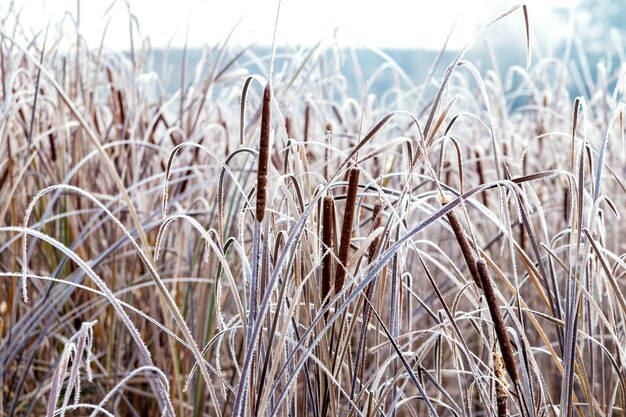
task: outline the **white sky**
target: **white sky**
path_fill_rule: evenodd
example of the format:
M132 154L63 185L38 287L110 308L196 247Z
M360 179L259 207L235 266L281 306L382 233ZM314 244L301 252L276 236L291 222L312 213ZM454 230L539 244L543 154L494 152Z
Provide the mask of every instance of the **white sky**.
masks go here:
M313 44L323 38L331 40L336 27L338 41L343 45L437 49L441 47L451 26L458 16L458 22L450 42L450 49L461 48L477 29L517 2L506 0L329 0L283 0L277 34L277 44ZM142 37L149 37L153 47L165 47L170 41L173 46L182 46L189 26L189 46L194 47L215 43L225 38L239 19L244 17L234 34L234 42L241 44L256 42L267 45L271 43L278 0L129 0L130 10L136 15ZM129 48L128 8L126 1L82 0L80 4L81 14L80 30L91 47L98 47L107 21L110 21L104 44L112 48ZM20 18L21 23L36 30L45 27L49 18L54 23L60 21L67 11L75 17L77 0L16 0L17 8L23 7ZM532 30L541 36L563 35L565 24L555 24L552 13L553 7L566 7L578 2L563 0L529 0L528 5ZM523 14L518 10L499 24L498 34L506 35L510 28L518 36L523 33ZM8 0L1 0L0 17L6 13Z

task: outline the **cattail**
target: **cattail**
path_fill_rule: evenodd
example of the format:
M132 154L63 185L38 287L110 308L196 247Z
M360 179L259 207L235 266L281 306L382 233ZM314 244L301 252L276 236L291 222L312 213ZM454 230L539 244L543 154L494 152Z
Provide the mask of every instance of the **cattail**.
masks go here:
M50 133L48 135L48 141L50 144L50 158L54 161L58 160L57 159L57 154L56 147L55 143L57 139L57 135L55 132L54 126L49 124L48 128L50 129Z
M579 98L577 97L574 102L573 120L572 133L572 139L570 153L570 172L574 172L575 145L576 141L576 132L578 121L578 115L581 102Z
M504 367L502 356L498 353L494 352L493 356L494 364L494 372L497 382L496 391L496 395L497 417L507 417L507 402L508 394L507 390L508 384L505 378Z
M324 255L322 261L322 271L321 294L322 300L325 300L329 294L331 289L332 267L332 252L334 236L334 199L330 196L326 196L324 199L322 219L322 239Z
M290 138L294 138L295 136L293 125L293 122L290 116L287 116L285 119L285 128L287 133L287 137Z
M569 219L570 207L571 202L570 201L570 191L568 188L567 184L565 184L563 190L563 217L567 225Z
M330 146L332 139L332 135L333 127L332 122L328 122L326 128L326 144L327 146L325 152L324 176L324 178L328 180L329 177L330 167L331 148Z
M305 142L308 141L308 137L310 122L310 115L311 107L309 102L307 100L305 107L305 113L304 128L303 137Z
M485 184L485 178L482 163L482 152L479 148L475 148L474 152L476 159L476 169L478 174L479 180L479 185ZM488 207L488 201L486 192L481 192L482 200L485 207Z
M267 194L267 181L270 151L271 108L272 90L269 80L265 87L264 91L262 108L261 129L257 176L257 190L256 213L256 218L259 223L263 221L265 213Z
M519 224L519 242L520 248L524 253L526 250L526 243L525 245L526 237L526 228L524 224L520 221Z
M333 103L331 107L334 115L337 120L339 124L339 125L343 125L343 118L340 110L336 103Z
M481 280L478 274L475 257L472 252L471 247L466 234L456 214L451 210L446 215L454 233L457 241L459 245L469 271L471 276L478 288L482 288ZM441 203L443 205L447 204L447 200L442 198Z
M515 360L513 347L507 332L502 315L499 308L498 302L487 266L485 259L479 258L476 263L479 275L482 282L486 301L493 321L496 334L498 340L504 363L511 379L516 386L519 379Z
M126 117L125 100L123 91L120 89L116 89L116 97L118 102L119 112L119 117L120 123L123 127L124 123L125 125Z
M121 128L125 122L126 114L124 96L123 91L114 87L114 82L112 70L109 68L107 68L107 74L108 80L111 90L112 95L114 95L117 103L114 101L111 107L115 107L113 104L117 104L117 110L116 114L117 118L117 123Z
M379 198L374 204L373 213L372 217L373 221L372 229L373 231L381 227L382 223L382 211L384 207L384 200ZM371 263L374 256L380 241L380 234L371 241L369 248L369 253L368 255Z
M339 252L339 264L336 270L335 279L335 293L339 292L342 288L345 279L352 232L352 225L354 220L358 187L360 172L358 168L352 168L349 172L349 178L345 209L343 218L341 238Z

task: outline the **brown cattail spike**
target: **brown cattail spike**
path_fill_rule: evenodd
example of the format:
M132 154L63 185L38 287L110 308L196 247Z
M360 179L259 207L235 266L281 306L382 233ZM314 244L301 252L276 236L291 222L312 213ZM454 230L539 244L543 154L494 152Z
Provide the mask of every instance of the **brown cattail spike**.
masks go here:
M478 174L479 180L479 185L485 184L485 177L483 169L482 160L482 152L481 148L477 148L473 151L476 158L476 169ZM486 208L488 206L488 201L486 192L481 192L482 201Z
M343 286L347 271L347 265L350 247L352 231L352 225L354 220L360 172L358 168L353 168L349 171L348 192L347 190L346 204L343 218L341 238L339 252L339 259L340 263L336 269L335 280L335 293L339 292Z
M494 362L494 372L496 379L496 395L497 417L507 417L507 405L508 391L507 393L508 384L505 378L505 374L503 361L502 356L495 351L493 356Z
M382 223L382 210L384 207L384 200L378 199L375 203L373 210L373 218L372 216L373 221L372 230L375 230L381 227ZM369 248L369 252L368 254L370 262L372 261L380 241L380 236L378 236L371 241Z
M471 276L478 287L482 289L482 285L476 265L476 258L473 253L465 232L456 214L451 210L446 215L461 249L462 253ZM447 204L447 200L443 199L442 198L441 203L443 205Z
M287 116L285 119L285 128L287 133L287 137L289 138L293 138L295 137L293 123L291 117Z
M331 289L332 267L332 252L334 236L334 202L333 197L327 195L324 199L322 219L322 241L323 245L322 250L324 254L322 261L321 299L325 300L329 294Z
M309 102L307 100L305 107L304 128L303 137L305 142L308 141L309 131L310 121L310 117L311 107Z
M516 385L519 380L517 370L513 347L507 332L502 315L500 311L499 304L485 260L480 257L476 263L483 287L485 297L492 319L502 355L503 360L512 382Z
M326 128L326 145L325 154L324 173L324 177L327 181L330 175L331 167L330 161L331 157L331 149L332 135L333 127L331 122L328 122Z
M262 222L264 218L267 195L267 179L269 166L271 122L271 110L272 90L270 82L265 85L262 108L261 129L257 176L257 190L256 217L258 222Z

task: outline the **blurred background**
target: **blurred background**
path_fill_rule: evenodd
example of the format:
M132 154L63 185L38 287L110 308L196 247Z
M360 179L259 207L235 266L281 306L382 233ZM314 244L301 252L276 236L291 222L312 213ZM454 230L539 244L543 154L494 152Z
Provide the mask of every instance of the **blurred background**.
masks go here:
M512 1L488 0L473 2L458 0L432 2L391 0L381 1L343 1L323 0L312 2L283 0L275 39L280 51L310 48L316 46L354 49L366 82L388 56L397 62L412 80L421 81L426 75L430 65L446 44L446 53L442 56L443 69L464 46L471 44L467 57L480 69L496 65L500 69L526 65L526 52L524 22L521 14L515 13L475 36L481 28L516 4ZM32 39L38 32L40 41L47 25L70 45L74 44L76 33L94 50L100 47L117 51L128 51L142 48L150 51L154 60L153 67L166 82L170 92L179 87L183 67L190 78L206 50L215 47L228 38L229 47L234 51L249 47L262 57L271 45L278 6L278 1L235 0L231 1L194 0L160 1L138 0L131 1L22 0L1 2L0 18L19 19L21 33L16 34L17 39ZM537 59L553 56L570 61L572 65L582 65L581 77L594 78L597 62L611 69L612 61L626 62L622 41L626 22L623 18L624 4L616 0L566 0L538 1L527 1L530 23L532 53ZM382 75L370 91L384 91L391 82ZM245 63L252 73L261 70L255 63ZM350 88L357 97L360 86L356 80Z

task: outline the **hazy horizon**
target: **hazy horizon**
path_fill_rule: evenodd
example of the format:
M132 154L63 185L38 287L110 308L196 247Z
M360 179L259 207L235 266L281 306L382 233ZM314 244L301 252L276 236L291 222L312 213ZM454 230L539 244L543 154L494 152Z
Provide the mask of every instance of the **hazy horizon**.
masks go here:
M203 0L177 0L175 8L169 7L170 3L151 2L146 0L89 3L71 0L25 2L21 0L15 2L15 8L20 11L20 23L36 32L42 30L50 21L52 30L61 30L76 26L90 47L98 47L101 41L108 48L121 50L130 48L130 16L133 17L133 40L136 45L148 38L153 48L182 47L187 44L191 49L223 41L235 27L230 43L244 45L253 43L265 46L271 45L275 23L278 1L237 0L215 6L214 2ZM350 1L336 2L324 0L313 3L306 3L283 0L281 7L276 37L277 44L285 46L294 45L312 46L320 41L346 46L383 48L440 50L454 25L447 48L454 51L462 48L482 26L514 5L513 1L485 0L478 8L473 3L456 0L432 3L425 7L417 2L408 3L397 0L388 0L382 7L379 3ZM554 0L549 2L535 1L528 2L532 34L545 44L553 43L566 36L568 29L567 14L579 1ZM524 32L523 21L518 14L509 17L490 31L498 33L490 39L496 43L517 42ZM9 4L0 5L0 11L5 15Z

